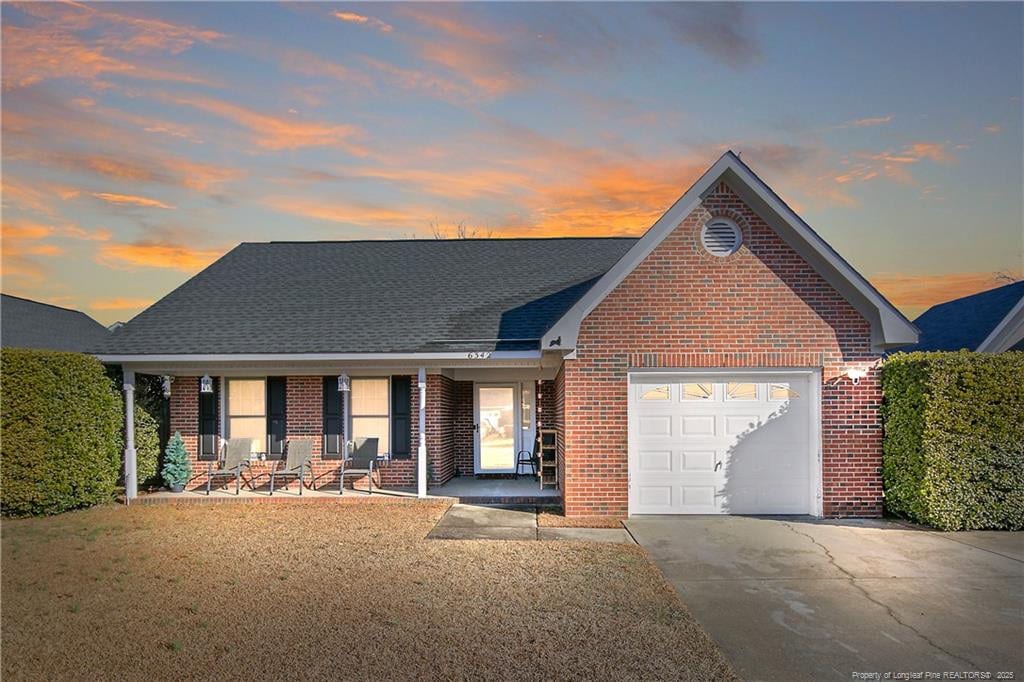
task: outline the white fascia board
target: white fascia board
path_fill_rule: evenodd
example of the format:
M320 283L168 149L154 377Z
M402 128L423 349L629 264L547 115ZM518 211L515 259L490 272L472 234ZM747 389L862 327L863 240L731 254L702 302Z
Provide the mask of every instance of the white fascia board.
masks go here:
M997 353L1004 352L1024 339L1024 296L1000 322L977 348L977 352Z
M308 353L286 354L99 354L95 355L101 362L113 364L127 363L154 362L310 362L363 361L396 361L423 362L449 360L469 360L476 362L507 360L540 360L542 352L538 351L494 351L415 353Z
M803 257L866 317L871 324L873 345L879 349L916 343L918 339L918 330L818 235L730 150L724 154L644 235L544 336L541 348L550 349L552 343L560 339L559 349L575 348L581 323L591 311L672 232L697 206L705 193L723 179L745 200L756 198L758 213L785 238L780 227L790 233L788 243L795 248L799 243L808 247L797 249ZM764 212L777 216L779 220L772 220Z

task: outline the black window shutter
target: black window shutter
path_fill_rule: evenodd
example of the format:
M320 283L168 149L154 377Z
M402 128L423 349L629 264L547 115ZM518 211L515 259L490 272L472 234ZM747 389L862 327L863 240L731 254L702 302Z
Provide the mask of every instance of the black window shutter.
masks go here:
M391 458L402 459L411 458L411 376L394 376L391 380Z
M342 394L337 387L337 377L326 375L323 379L323 459L340 459L342 451L343 423Z
M217 449L218 417L218 397L219 383L218 379L214 377L213 386L214 390L210 393L199 393L199 448L198 459L202 461L216 461L218 457Z
M279 458L283 455L286 432L286 377L267 377L267 412L268 458Z

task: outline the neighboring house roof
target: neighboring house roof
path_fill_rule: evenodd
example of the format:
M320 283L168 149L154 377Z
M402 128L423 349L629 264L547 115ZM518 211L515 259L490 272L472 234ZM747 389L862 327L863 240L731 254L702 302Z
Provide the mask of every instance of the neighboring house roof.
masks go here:
M7 347L29 348L80 352L91 349L105 342L110 335L106 328L82 312L5 294L0 296L0 345Z
M909 321L767 186L734 152L728 151L706 172L668 210L597 283L568 310L541 339L543 347L574 348L582 320L702 202L703 196L722 180L871 323L873 346L882 349L917 342L917 330Z
M540 336L636 242L631 238L564 238L554 239L432 240L243 243L111 334L107 342L93 349L102 356L138 355L368 353L390 353L538 349Z
M915 324L921 331L919 343L901 350L950 351L963 349L993 352L1001 352L1021 343L1021 335L1024 331L1024 280L943 303L931 307L915 320Z

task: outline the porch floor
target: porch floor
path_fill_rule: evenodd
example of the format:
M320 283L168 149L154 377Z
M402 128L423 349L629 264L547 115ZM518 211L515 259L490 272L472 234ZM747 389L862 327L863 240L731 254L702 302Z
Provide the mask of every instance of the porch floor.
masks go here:
M457 498L463 503L490 503L559 504L561 496L561 491L549 487L541 490L535 477L525 477L517 479L496 479L478 478L471 476L452 477L446 484L428 489L428 495Z
M471 476L455 477L443 485L428 489L428 498L454 498L463 503L480 504L509 504L556 505L560 503L561 495L559 490L548 488L540 490L536 479L531 477L519 479L479 479ZM141 495L135 500L142 504L174 502L197 503L220 501L294 501L368 497L366 490L355 490L346 488L344 496L339 496L336 486L327 485L317 490L304 489L300 497L294 478L288 487L278 488L271 497L266 486L251 490L243 485L239 495L235 494L233 481L212 490L210 496L206 495L205 488L177 493L162 491ZM373 496L389 496L416 497L416 488L382 488L374 487Z

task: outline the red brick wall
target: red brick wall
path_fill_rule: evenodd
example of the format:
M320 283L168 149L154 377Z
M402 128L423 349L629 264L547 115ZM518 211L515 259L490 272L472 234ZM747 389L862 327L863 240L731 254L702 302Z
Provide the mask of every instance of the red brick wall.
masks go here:
M455 381L454 386L453 431L452 430L454 452L453 453L456 475L465 476L474 476L474 385L472 381Z
M193 472L197 472L198 432L198 401L199 377L176 377L172 385L172 391L169 401L170 423L170 431L172 438L176 432L180 434L192 461Z
M564 491L565 475L565 427L566 423L565 414L565 365L559 368L554 383L554 405L556 436L556 463L559 486Z
M627 369L635 367L820 367L823 371L822 402L823 505L826 516L876 516L881 514L881 426L878 410L881 395L877 369L857 386L841 376L849 366L863 367L880 359L870 349L870 324L722 182L583 322L577 345L577 358L564 364L565 464L563 495L567 515L627 514ZM706 253L700 243L700 228L712 215L732 218L743 231L743 247L734 255L722 259Z

